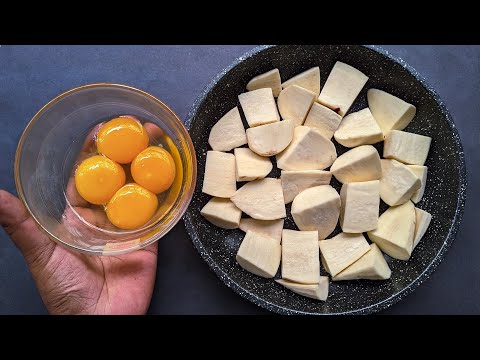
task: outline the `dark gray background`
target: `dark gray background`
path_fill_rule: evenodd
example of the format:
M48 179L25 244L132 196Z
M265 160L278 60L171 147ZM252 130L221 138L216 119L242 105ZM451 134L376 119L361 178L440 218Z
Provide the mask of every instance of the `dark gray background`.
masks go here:
M181 118L185 118L197 95L217 73L253 46L12 46L0 45L0 187L16 194L13 176L13 162L16 146L23 129L35 113L47 102L60 93L83 84L95 82L108 82L121 83L142 89L165 101ZM403 301L382 312L384 314L480 314L480 240L477 233L479 219L475 204L480 198L480 152L478 148L480 144L480 46L420 46L382 46L394 55L401 57L420 72L435 88L450 110L459 130L466 156L468 177L468 192L464 218L457 237L443 262L430 278ZM159 254L156 285L149 313L155 314L265 314L264 310L246 301L223 284L201 259L191 243L181 222L168 235L159 241ZM32 280L21 255L4 232L0 229L0 314L45 314L46 310Z

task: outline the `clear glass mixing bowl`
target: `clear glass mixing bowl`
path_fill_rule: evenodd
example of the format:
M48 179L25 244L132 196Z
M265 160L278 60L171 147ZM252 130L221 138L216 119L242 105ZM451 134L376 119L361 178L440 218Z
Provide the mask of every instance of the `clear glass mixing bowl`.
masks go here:
M18 145L15 161L15 178L17 191L21 199L35 220L51 239L71 249L94 255L116 255L144 248L161 238L181 219L191 200L196 183L196 160L194 148L187 130L172 110L161 101L146 92L125 85L102 83L86 85L76 88L59 95L43 107L32 119L24 131ZM171 188L164 196L155 216L143 228L132 230L123 230L104 227L79 214L78 209L70 204L65 193L68 182L74 170L75 161L87 135L97 124L109 118L124 114L132 115L158 126L165 132L164 140L176 162L177 175ZM80 209L89 212L88 215L96 216L93 211Z

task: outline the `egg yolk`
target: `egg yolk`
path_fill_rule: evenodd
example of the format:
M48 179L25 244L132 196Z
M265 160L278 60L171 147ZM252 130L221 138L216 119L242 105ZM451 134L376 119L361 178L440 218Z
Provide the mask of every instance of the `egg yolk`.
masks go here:
M174 159L168 151L161 147L155 146L150 146L139 154L137 156L131 164L131 173L135 182L154 193L158 194L168 189L172 184L175 178L176 172Z
M106 204L111 198L125 183L125 173L122 167L118 164L110 159L100 155L95 155L83 161L76 170L75 175L75 184L78 192L87 202L98 205Z
M97 148L98 152L121 164L125 164L129 163L143 150L149 145L149 138L147 133L141 123L134 118L126 116L112 119L101 126L96 137Z
M127 184L118 190L108 203L106 209L107 216L112 224L121 229L129 230L139 228L150 220L154 214L158 205L158 201L156 195L139 185L132 182L131 184Z

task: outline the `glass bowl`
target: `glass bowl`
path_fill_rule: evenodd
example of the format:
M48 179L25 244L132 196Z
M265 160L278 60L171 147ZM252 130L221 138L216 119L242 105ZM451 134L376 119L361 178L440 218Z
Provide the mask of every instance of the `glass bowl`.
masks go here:
M192 198L196 181L196 156L190 136L181 121L169 107L153 96L141 90L118 84L101 83L82 86L63 93L46 104L31 120L22 134L16 152L14 173L17 191L27 209L43 231L54 241L71 249L94 255L116 255L141 249L160 239L181 219ZM144 227L133 230L122 230L101 225L97 220L101 216L105 217L104 212L97 209L80 208L71 204L67 188L74 187L71 180L77 164L77 156L83 147L85 139L97 124L119 115L132 115L139 118L143 122L149 122L163 129L163 145L168 147L175 161L177 173L173 184L169 190L163 194L159 208L153 218Z

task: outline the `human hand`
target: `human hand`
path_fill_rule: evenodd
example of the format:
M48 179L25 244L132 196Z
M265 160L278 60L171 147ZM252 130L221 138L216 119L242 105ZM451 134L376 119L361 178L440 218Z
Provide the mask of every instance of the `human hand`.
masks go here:
M144 249L118 256L90 256L82 253L70 251L51 240L39 228L19 199L0 189L0 224L5 230L22 253L31 272L43 301L51 314L145 314L149 306L155 281L158 247L156 243ZM77 194L72 174L66 190L67 197L73 209L88 221L93 221L98 225L106 220L104 212L92 207ZM94 143L95 128L88 136L77 160L77 165L88 156L89 150ZM72 214L72 209L67 207L63 220L72 223L79 220ZM157 126L146 126L150 136L155 136L155 131L161 131Z

